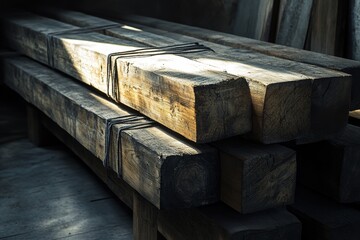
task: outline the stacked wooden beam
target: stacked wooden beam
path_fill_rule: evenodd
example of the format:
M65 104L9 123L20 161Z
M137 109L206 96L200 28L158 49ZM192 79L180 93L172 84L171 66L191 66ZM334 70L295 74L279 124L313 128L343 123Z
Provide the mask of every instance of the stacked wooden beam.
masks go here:
M153 47L165 46L171 44L182 44L186 42L200 42L212 48L216 52L209 54L201 54L186 56L192 59L205 64L222 68L226 72L243 77L248 81L252 100L254 114L252 121L253 125L251 137L264 143L271 143L282 142L305 137L312 139L315 135L317 139L326 138L342 130L347 120L350 85L346 85L346 75L339 75L335 72L303 64L278 59L265 55L252 52L239 50L190 37L162 31L132 24L130 27L138 27L144 31L139 32L134 29L127 29L125 25L105 30L105 34L123 39L132 40ZM97 23L108 25L115 23L79 13L67 12L56 12L49 15L62 21L84 27L91 26ZM338 116L332 118L328 116ZM151 34L152 32L158 35Z
M133 23L118 23L76 12L59 11L46 13L49 18L29 13L19 13L2 17L3 37L13 49L29 57L15 56L3 58L3 67L5 83L67 133L68 137L53 132L61 138L76 142L100 162L93 169L110 185L107 174L111 174L113 179L120 179L131 191L131 200L125 200L134 210L134 236L138 239L154 236L158 230L167 238L190 238L195 225L199 228L199 238L208 236L204 227L204 222L212 226L213 238L220 236L225 239L240 239L252 232L253 239L266 239L272 236L282 239L300 239L300 226L298 221L284 209L275 209L293 203L295 193L296 151L278 144L292 140L296 143L312 142L345 135L351 94L358 91L356 87L351 88L351 76L334 67L278 57L251 48L251 43L246 49L207 41L182 33L161 30ZM343 150L352 154L354 148L348 147L347 142L342 145ZM351 191L356 191L354 180L356 175L347 177L353 184ZM256 220L266 216L270 219L255 224ZM202 208L195 208L220 201L224 202ZM343 164L347 166L353 161L343 158ZM175 208L191 208L176 212ZM309 145L296 148L299 157L300 149ZM327 56L330 62L337 60ZM250 227L241 228L242 224ZM191 28L179 26L187 30Z

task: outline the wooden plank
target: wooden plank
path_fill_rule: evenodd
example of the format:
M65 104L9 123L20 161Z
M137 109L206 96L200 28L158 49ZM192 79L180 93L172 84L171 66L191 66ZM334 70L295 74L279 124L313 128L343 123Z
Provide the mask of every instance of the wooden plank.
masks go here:
M360 109L358 110L356 110L349 112L349 123L356 126L360 127Z
M245 239L263 240L264 239L282 240L289 239L301 239L301 224L295 217L284 209L273 209L256 213L243 215L236 212L223 204L220 203L196 209L173 210L165 211L160 211L158 221L159 231L168 239L178 240L189 239L207 240L224 239L240 240Z
M305 44L306 37L307 35L313 0L280 0L280 6L279 15L276 38L276 43L279 44L293 47L303 49Z
M252 98L254 112L252 138L265 143L282 142L296 138L305 134L312 123L312 133L319 138L325 138L343 129L346 125L349 96L349 79L344 87L344 80L334 79L328 82L327 78L339 73L327 72L323 69L315 69L310 66L289 61L281 60L245 50L238 50L207 42L200 42L214 49L216 53L186 56L197 61L219 67L232 74L245 77L249 83L250 91ZM162 46L200 40L193 38L142 26L136 28L126 25L120 27L105 30L105 34L124 39L129 39L152 46ZM92 26L97 23L112 24L113 22L77 12L65 11L57 11L49 14L59 20L82 26ZM309 103L310 90L312 86L312 103ZM313 86L303 82L313 80ZM308 115L312 109L312 117ZM343 86L345 91L339 91ZM328 116L337 116L337 118L332 117Z
M242 37L238 36L195 27L160 20L152 18L134 15L124 16L121 16L121 18L131 22L141 24L155 28L190 36L200 39L236 48L247 49L273 56L298 62L300 62L322 67L344 72L351 74L353 78L351 99L350 110L360 109L360 62L356 61L323 54L275 44Z
M55 141L53 136L47 129L43 127L40 118L40 114L35 108L35 107L30 104L27 104L26 111L27 109L27 124L28 138L29 138L31 142L38 146L44 146L51 145Z
M221 165L221 200L232 208L241 213L249 213L281 206L293 203L295 192L296 166L296 155L294 151L279 145L264 145L241 141L238 139L231 139L229 140L220 142L215 145L220 151Z
M349 27L348 31L349 31L347 48L347 57L355 60L360 61L360 2L357 0L349 0Z
M262 114L259 110L257 104L259 100L257 96L259 93L258 81L267 82L270 76L278 75L275 81L279 84L296 77L312 79L310 129L309 133L297 142L304 143L318 141L329 138L343 131L347 121L347 112L349 107L350 83L349 79L345 82L339 79L331 78L340 73L316 67L311 69L311 66L267 56L257 53L252 53L247 50L239 50L207 42L200 42L214 49L224 60L210 56L196 58L196 60L205 63L223 67L225 71L237 75L242 75L248 80L253 102L253 107L256 117ZM263 120L262 125L260 120L253 119L253 138L260 139L258 133L267 129L273 134L284 129L289 129L289 123L286 117L282 120L279 119L279 115L284 116L284 113L274 113L265 115L265 117L273 116L273 118ZM197 39L173 33L166 32L152 28L131 24L142 29L140 30L149 31L164 36L168 36L176 40L189 41L200 41ZM304 118L304 115L299 116L299 112L306 112L302 106L296 105L301 109L296 111L293 105L291 110L288 105L284 107L278 107L277 112L286 109L287 114L291 116L297 115L297 120L291 119L292 127L300 129L293 124L298 120L300 122L300 117ZM273 107L272 100L265 98L269 103L260 106L260 111L266 112L266 107ZM279 96L288 96L289 94L285 92L282 93L278 92L271 97L276 97L278 101L274 105L280 106ZM119 37L124 37L124 33L120 33L117 29L107 30L114 35L116 30ZM267 143L284 142L286 138L281 140L270 140L261 142ZM288 99L281 104L288 104L293 101ZM245 63L246 72L243 72L244 66L238 63ZM249 70L249 66L255 67L254 72ZM261 79L260 70L263 71L263 79ZM279 76L280 72L285 72L285 75ZM281 90L286 92L286 88L282 86ZM282 124L287 125L282 127L277 124ZM304 96L297 98L304 100ZM290 71L293 76L288 76ZM257 84L251 84L253 80ZM159 42L158 36L156 42ZM342 87L344 91L340 90Z
M133 213L133 230L134 240L142 240L140 239L149 240L154 240L158 239L158 231L157 220L159 211L156 207L149 203L137 193L134 191L133 200L134 198Z
M146 199L158 208L184 207L207 204L219 200L218 189L219 172L218 161L216 150L204 145L195 146L181 138L174 136L156 125L122 131L119 145L116 139L116 132L122 127L133 125L135 123L117 124L113 128L110 149L110 167L116 172L121 174L123 179ZM134 113L105 100L104 98L58 73L28 59L20 57L5 60L5 83L24 98L42 111L64 129L80 143L97 157L104 161L105 157L105 135L106 121L114 117L127 116L139 116ZM117 161L119 146L121 146L121 158Z
M344 46L345 26L344 22L345 20L343 15L345 14L345 1L333 0L314 0L313 5L308 35L308 41L307 45L309 50L323 53L331 55L343 56Z
M289 206L288 210L298 217L302 224L302 239L325 240L333 240L340 239L355 240L359 239L360 233L360 212L345 205L339 204L334 201L304 189L297 189L296 199L294 205Z
M113 99L134 109L164 125L174 131L193 141L200 142L209 142L244 133L251 131L251 101L247 84L244 79L223 72L214 67L196 62L180 56L165 54L155 56L118 58L116 72L118 77L114 80L119 84L114 88L121 96L110 94ZM142 49L145 45L131 41L114 38L96 33L70 34L53 35L53 52L49 53L54 59L54 67L97 89L103 93L112 92L112 87L108 88L107 69L107 58L110 53ZM52 33L72 29L77 29L77 27L39 16L24 13L3 18L4 30L4 38L8 40L9 46L28 56L45 64L49 64L47 40Z
M340 202L349 203L360 202L360 127L348 125L342 135L335 139L314 144L305 145L297 148L297 155L299 166L299 174L298 181L305 185Z
M268 41L270 36L271 27L272 21L271 23L272 16L274 9L273 10L276 0L263 1L261 0L239 0L237 3L237 9L233 31L234 34L242 36L259 40Z

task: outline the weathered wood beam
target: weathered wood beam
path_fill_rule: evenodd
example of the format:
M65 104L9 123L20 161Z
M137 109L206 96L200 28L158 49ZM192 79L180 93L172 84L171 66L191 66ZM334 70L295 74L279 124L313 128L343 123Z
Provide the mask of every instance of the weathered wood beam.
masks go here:
M132 22L156 28L194 37L200 39L236 48L253 50L268 55L290 60L309 64L335 70L344 72L352 75L353 79L350 110L360 109L360 62L319 53L299 49L270 43L219 32L201 28L184 25L165 21L152 18L134 15L129 15L127 16L121 16L122 19Z
M303 49L305 44L310 19L313 0L280 0L280 5L276 39L275 43L284 45L298 48Z
M207 42L200 42L214 49L216 53L206 54L191 54L186 57L207 64L223 68L226 72L246 78L249 84L254 112L252 138L265 143L284 142L306 135L311 125L311 134L321 139L326 138L339 132L345 127L347 119L347 111L349 102L350 80L345 76L335 72L289 61L279 59L248 51L239 50ZM128 39L151 46L163 46L201 40L186 36L141 26L137 29L130 26L122 25L118 27L104 30L105 34L123 39ZM114 24L113 22L77 12L67 11L57 11L49 14L54 18L83 27L101 23L105 25ZM336 117L329 118L330 115Z
M198 142L209 142L244 133L251 131L251 100L247 83L244 79L224 72L215 67L190 60L184 57L168 54L153 56L123 57L117 58L116 76L113 82L118 83L113 87L109 86L108 55L114 53L141 49L146 46L130 40L119 39L92 32L79 33L57 34L55 33L68 30L79 29L77 27L28 13L22 13L8 16L2 18L4 39L8 42L9 46L30 57L43 63L53 65L53 67L95 88L104 93L115 90L116 94L109 94L112 98L136 110L189 139Z
M220 163L221 167L221 200L232 208L241 213L250 213L290 204L294 202L296 171L296 153L290 149L279 145L264 145L233 139L220 142L214 145L219 149L221 159Z
M348 42L347 47L348 52L347 53L347 57L348 57L355 60L360 61L360 2L356 0L350 0L349 3L349 9L350 13L348 15L348 21L349 25L347 38Z
M273 209L251 214L240 214L231 209L224 204L221 203L195 209L160 211L158 217L158 228L160 233L168 239L180 240L187 239L207 240L228 239L236 240L249 239L265 240L266 239L282 240L293 239L301 240L301 225L297 218L284 209Z
M300 146L296 149L299 167L298 181L310 188L330 197L340 202L347 203L351 203L360 202L360 128L352 125L347 125L344 133L335 139L317 143Z
M219 163L216 149L203 145L194 146L189 142L174 136L162 128L155 125L142 128L137 128L120 131L120 144L115 137L120 128L136 124L128 122L122 124L114 125L110 142L110 168L121 175L123 180L142 195L146 199L158 208L185 207L202 205L217 201L219 197ZM91 91L68 78L40 64L23 57L6 58L4 65L5 75L4 83L20 94L24 99L37 107L72 136L82 145L98 158L104 161L106 154L105 144L107 121L115 117L134 116L140 115L108 101L98 94ZM122 151L119 159L117 159L120 146ZM136 123L145 121L141 120Z

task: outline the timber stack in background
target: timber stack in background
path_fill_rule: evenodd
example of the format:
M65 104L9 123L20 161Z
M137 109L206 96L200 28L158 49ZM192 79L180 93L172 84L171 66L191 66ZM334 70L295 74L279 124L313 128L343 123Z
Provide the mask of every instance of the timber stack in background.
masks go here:
M360 127L348 124L349 110L353 119L359 118L356 109L360 109L360 62L268 43L219 32L138 16L121 16L120 20L109 20L78 12L57 9L39 11L35 13L17 11L1 16L1 38L5 45L18 53L1 53L2 82L16 92L28 102L29 137L40 145L47 130L68 145L133 211L134 238L139 239L249 239L337 239L340 235L350 239L360 239L360 211L350 205L360 202ZM259 37L270 33L266 30L260 30ZM308 188L296 187L296 182ZM340 220L344 215L348 221Z

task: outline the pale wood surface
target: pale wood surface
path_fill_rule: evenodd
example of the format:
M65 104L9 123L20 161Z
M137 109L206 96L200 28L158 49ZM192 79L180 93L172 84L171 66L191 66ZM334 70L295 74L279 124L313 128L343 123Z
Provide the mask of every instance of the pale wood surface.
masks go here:
M351 74L353 78L352 87L351 102L350 109L360 109L360 62L319 53L299 49L281 45L274 44L266 42L224 33L214 31L180 24L169 22L152 18L135 15L131 15L129 16L120 16L124 19L133 22L173 32L198 38L207 41L213 42L232 47L244 49L249 49L269 55L304 63L345 72Z
M298 48L303 49L305 44L306 37L307 35L313 0L280 0L280 6L278 22L276 38L276 43L279 44Z
M296 156L295 151L279 145L265 145L253 143L246 141L239 141L239 139L231 139L214 144L219 149L221 158L221 200L237 211L244 214L281 206L293 203L295 192L296 166Z
M112 96L117 101L137 110L191 140L198 142L208 142L251 131L251 110L248 86L245 79L231 75L213 67L178 56L166 54L157 56L122 58L116 60L118 78L114 80L119 82L118 90L120 94L119 98ZM104 93L107 93L107 82L106 78L107 66L106 62L108 54L112 53L138 49L145 46L130 40L123 40L96 33L54 35L54 50L52 54L54 58L54 68L64 72L93 87ZM40 62L48 64L46 40L49 34L77 27L46 18L31 14L21 14L3 19L5 26L5 36L10 46Z
M224 204L220 203L197 209L191 209L164 211L160 211L158 219L158 225L159 231L168 239L181 240L185 239L188 240L192 239L205 240L227 239L238 240L246 239L257 240L263 240L267 239L278 240L292 239L297 240L301 240L301 225L297 218L284 209L273 209L251 214L240 214Z
M299 168L299 174L298 181L310 188L328 196L340 202L349 203L360 202L360 128L352 125L347 125L345 131L335 139L314 144L310 144L302 146L297 149L297 153Z
M121 135L122 153L122 161L118 163L116 160L118 148L114 133L111 146L110 165L113 170L117 172L119 164L123 179L132 187L158 208L200 205L218 200L218 161L216 151L212 148L204 145L196 146L192 145L187 141L178 138L156 126L152 126L145 128L122 131ZM42 111L64 129L87 149L103 161L105 156L104 148L106 120L110 118L127 115L135 113L125 110L63 76L23 57L6 60L5 69L5 83ZM120 124L113 128L114 132L125 124Z
M360 235L360 211L339 203L303 188L296 188L297 193L294 206L293 204L288 208L302 223L302 239L329 240L343 239L352 240L358 240Z
M325 138L342 130L346 123L349 93L349 80L341 79L325 80L334 75L339 76L338 73L316 68L306 65L279 59L248 51L235 49L186 36L134 24L105 30L105 34L123 39L131 39L140 43L152 46L163 46L188 42L198 41L212 48L217 53L187 55L187 57L206 64L223 68L226 72L246 78L249 84L253 105L253 129L252 137L260 141L267 143L287 141L305 135L312 124L312 135L320 136L320 138ZM65 11L59 11L49 14L56 19L81 26L91 26L97 23L101 23L107 25L113 22L77 12ZM309 104L310 91L309 87L313 87L312 94L312 103ZM328 115L337 116L329 121ZM315 79L313 85L309 86L310 81ZM312 107L312 114L309 118L310 112Z

